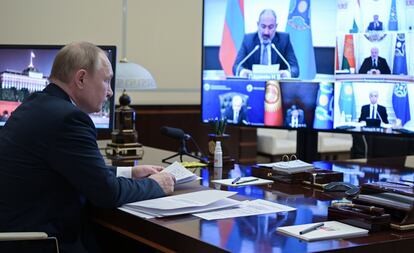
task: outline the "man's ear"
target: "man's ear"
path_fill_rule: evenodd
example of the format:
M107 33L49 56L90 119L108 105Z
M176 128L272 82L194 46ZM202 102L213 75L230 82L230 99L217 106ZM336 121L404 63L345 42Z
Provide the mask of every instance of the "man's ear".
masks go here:
M74 74L75 82L76 86L81 89L83 89L85 85L84 81L87 76L87 71L83 69L79 69L81 70L76 71L75 76Z

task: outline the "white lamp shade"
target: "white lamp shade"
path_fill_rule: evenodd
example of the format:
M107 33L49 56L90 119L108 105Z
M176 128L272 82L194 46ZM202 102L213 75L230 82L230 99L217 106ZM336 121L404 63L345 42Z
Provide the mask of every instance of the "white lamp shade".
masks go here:
M122 62L122 61L117 64L116 75L116 89L125 89L130 91L133 90L139 90L154 89L157 87L154 79L148 70L141 66L135 63L127 62Z

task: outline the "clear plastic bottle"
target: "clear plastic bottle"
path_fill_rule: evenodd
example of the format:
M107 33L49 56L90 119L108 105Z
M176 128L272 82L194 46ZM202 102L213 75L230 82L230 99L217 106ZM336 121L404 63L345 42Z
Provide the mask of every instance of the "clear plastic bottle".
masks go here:
M215 149L214 154L214 167L217 168L222 168L223 165L222 160L222 152L221 143L220 141L216 141Z

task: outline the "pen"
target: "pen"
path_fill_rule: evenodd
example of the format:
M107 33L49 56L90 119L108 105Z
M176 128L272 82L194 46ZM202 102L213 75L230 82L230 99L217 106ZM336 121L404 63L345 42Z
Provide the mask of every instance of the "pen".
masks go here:
M324 226L324 223L317 223L299 232L300 235L302 235L309 232L313 231L320 227Z
M237 185L246 183L256 181L260 179L256 178L253 178L255 179L251 179L242 181L236 183Z
M231 184L235 184L237 182L242 178L240 176L236 178L231 182Z

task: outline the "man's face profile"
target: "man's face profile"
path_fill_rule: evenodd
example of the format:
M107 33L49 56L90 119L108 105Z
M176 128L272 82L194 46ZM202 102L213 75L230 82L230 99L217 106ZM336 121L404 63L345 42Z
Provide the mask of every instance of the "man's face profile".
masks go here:
M369 96L371 103L372 104L376 104L378 99L378 92L374 91L372 92L371 92Z
M258 32L264 43L270 43L274 36L277 28L276 19L271 12L267 11L262 14L259 19L258 24Z
M232 99L232 108L234 112L239 112L241 110L242 104L242 98L239 96L234 96Z

